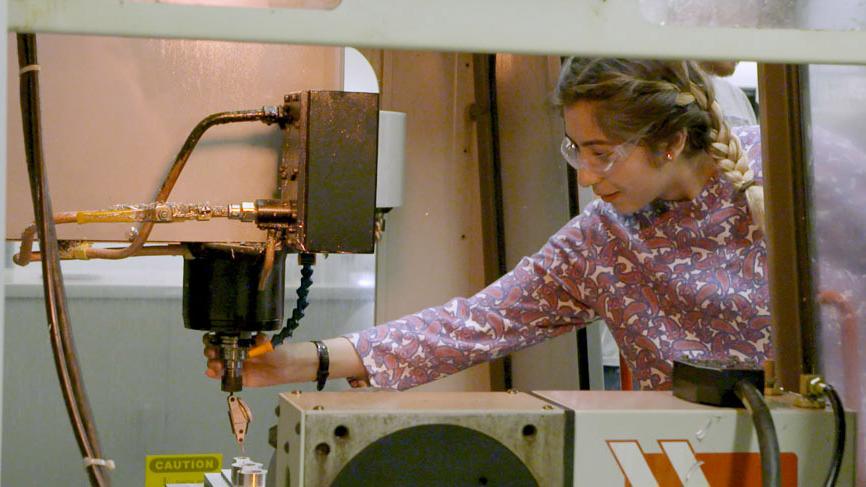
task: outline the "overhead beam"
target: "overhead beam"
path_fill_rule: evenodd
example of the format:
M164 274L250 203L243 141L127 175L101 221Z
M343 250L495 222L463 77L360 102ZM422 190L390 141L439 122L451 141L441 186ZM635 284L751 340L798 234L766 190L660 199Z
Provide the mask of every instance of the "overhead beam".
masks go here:
M733 59L772 62L866 64L866 30L841 31L770 28L693 27L649 22L642 17L640 0L505 0L348 0L319 2L332 9L221 7L127 0L8 0L9 27L10 31L143 37L209 39L445 51L563 55L589 55L681 59Z

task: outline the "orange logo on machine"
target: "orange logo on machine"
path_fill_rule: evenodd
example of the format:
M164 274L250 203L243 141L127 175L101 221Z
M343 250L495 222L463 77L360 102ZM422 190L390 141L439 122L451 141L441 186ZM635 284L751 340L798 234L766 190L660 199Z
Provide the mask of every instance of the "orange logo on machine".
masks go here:
M690 487L726 487L730 486L761 487L761 469L760 454L755 452L696 453L687 439L673 439L671 440L657 440L662 453L645 453L637 440L608 440L607 444L613 455L625 479L625 487L680 487L686 484ZM795 453L783 452L780 456L782 485L794 487L798 486L797 471L797 457Z

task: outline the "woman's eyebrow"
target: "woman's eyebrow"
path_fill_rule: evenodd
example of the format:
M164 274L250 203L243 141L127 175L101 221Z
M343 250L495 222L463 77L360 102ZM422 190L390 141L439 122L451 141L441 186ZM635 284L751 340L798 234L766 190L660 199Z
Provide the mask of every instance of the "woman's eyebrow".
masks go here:
M576 142L572 137L566 134L565 137L569 139L575 146L580 147L586 147L603 145L604 146L610 146L615 144L607 140L598 139L594 139L581 143Z
M601 145L609 146L610 145L614 145L610 142L605 140L601 140L596 139L592 140L586 141L581 144L577 144L580 146L585 147Z

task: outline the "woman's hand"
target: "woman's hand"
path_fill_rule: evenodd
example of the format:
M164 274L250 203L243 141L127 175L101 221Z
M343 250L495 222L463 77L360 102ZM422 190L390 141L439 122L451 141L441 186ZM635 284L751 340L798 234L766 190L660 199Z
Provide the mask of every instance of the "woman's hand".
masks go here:
M270 352L245 360L243 367L243 383L245 387L262 387L283 384L315 381L318 368L318 357L316 346L310 342L294 342L281 345ZM349 377L366 380L366 371L359 356L350 342L345 338L340 337L324 340L329 350L330 362L330 379ZM208 360L205 375L214 379L219 379L223 376L224 366L217 347L205 342L204 355ZM265 342L270 339L262 333L255 337L255 346Z
M244 361L243 368L243 383L245 387L262 387L281 384L310 381L315 379L318 361L315 346L309 342L283 344L270 352ZM203 355L208 359L206 374L209 378L218 379L222 377L224 370L224 365L219 356L219 348L206 343ZM267 341L269 337L263 334L258 334L255 339L255 344L259 345Z

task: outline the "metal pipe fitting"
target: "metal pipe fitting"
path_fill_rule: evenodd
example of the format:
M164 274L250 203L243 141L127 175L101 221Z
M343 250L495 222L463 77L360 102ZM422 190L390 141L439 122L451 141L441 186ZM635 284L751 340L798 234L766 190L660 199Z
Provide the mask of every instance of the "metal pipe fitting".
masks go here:
M243 202L238 204L231 204L229 207L229 213L228 218L238 220L245 222L253 222L256 220L257 210L255 203L251 202Z

